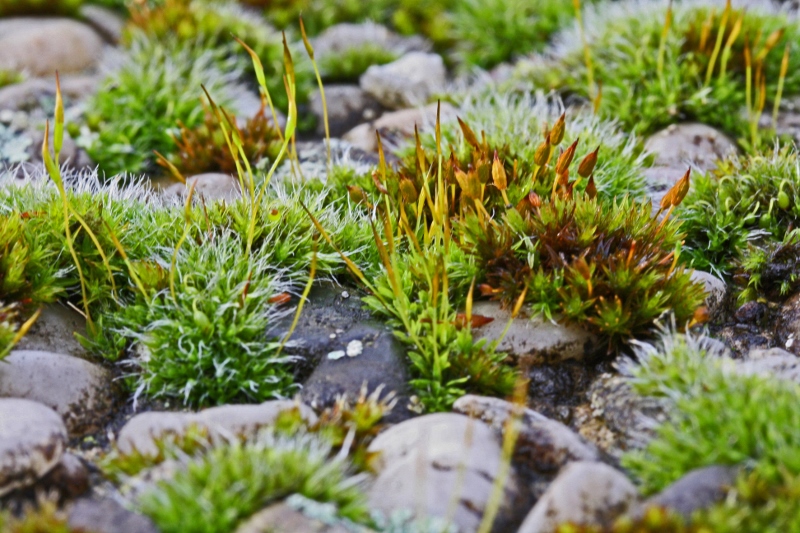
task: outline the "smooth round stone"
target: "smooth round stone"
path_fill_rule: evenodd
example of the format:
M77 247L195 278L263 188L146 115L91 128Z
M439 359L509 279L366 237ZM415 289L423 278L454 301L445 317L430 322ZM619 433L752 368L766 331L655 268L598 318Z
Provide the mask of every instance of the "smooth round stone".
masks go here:
M13 350L0 366L0 397L24 398L42 403L55 410L64 420L71 436L81 436L98 430L113 407L112 374L103 367L73 356L45 351L23 350Z
M103 40L87 25L71 19L49 18L10 18L0 21L0 69L7 69L26 73L32 76L43 76L54 77L56 70L63 74L77 72L95 68L101 59L103 51Z
M61 459L67 442L67 430L60 416L52 409L40 403L24 399L6 398L0 400L0 497L15 489L27 486L35 482L56 466Z

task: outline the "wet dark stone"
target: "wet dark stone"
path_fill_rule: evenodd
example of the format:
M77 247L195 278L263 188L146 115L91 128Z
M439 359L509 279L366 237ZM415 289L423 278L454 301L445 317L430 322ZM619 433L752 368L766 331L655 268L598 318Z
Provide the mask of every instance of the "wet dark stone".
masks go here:
M568 360L558 363L531 366L528 375L530 381L528 403L529 407L548 417L566 424L570 424L572 417L572 408L585 402L586 393L595 378L600 374L611 370L607 363L593 364L572 360Z
M354 399L358 397L365 383L369 394L383 384L382 397L393 391L397 394L398 400L395 407L384 421L395 423L410 418L415 414L408 409L410 398L408 364L404 347L394 336L390 328L371 318L370 313L363 308L360 291L351 287L341 287L329 282L312 289L292 338L299 345L286 349L287 353L302 356L304 360L298 368L297 380L304 383L301 395L304 402L316 409L320 409L332 405L338 396L345 394ZM352 357L347 355L334 359L328 357L333 352L346 352L350 342L361 343L361 353ZM292 317L288 317L275 331L279 336L288 330Z
M744 304L735 311L735 319L740 323L748 325L758 325L763 321L767 314L768 309L766 305L762 303L754 301L751 301Z

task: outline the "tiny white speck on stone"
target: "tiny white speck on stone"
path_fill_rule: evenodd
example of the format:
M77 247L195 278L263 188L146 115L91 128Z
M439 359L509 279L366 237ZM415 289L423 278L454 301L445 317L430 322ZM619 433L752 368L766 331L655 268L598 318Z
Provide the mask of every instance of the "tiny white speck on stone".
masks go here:
M329 336L330 339L335 339L337 335L335 333L331 333Z
M794 338L791 334L789 338L786 342L785 345L787 349L790 349L794 344L795 339Z
M342 329L338 329L338 328L335 330L336 334L340 334L344 332L344 330Z
M327 354L328 359L335 360L337 360L345 356L345 351L341 350L337 350L331 352Z
M355 357L359 355L363 352L363 345L361 341L357 340L354 340L349 342L347 346L346 351L348 357Z
M348 291L344 291L341 293L341 297L345 299L347 299L351 296L350 295Z

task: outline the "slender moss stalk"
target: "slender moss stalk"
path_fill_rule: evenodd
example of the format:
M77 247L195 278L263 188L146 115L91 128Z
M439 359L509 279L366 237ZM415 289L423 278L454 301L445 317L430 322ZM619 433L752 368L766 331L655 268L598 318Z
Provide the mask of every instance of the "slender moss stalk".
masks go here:
M714 48L707 68L704 86L708 86L710 84L714 69L722 46L722 42L727 25L728 19L732 10L731 5L731 0L727 0L725 9L723 13Z
M193 194L197 181L194 181L190 186L187 196L184 213L184 229L181 236L176 244L171 260L169 276L169 283L171 296L175 304L178 305L175 289L175 278L177 259L179 251L187 237L191 228L192 222L192 211L191 207Z
M773 105L772 122L773 129L777 129L777 124L778 114L782 97L785 79L788 71L790 50L789 44L787 44L783 55L775 100Z
M731 54L732 48L738 38L741 31L744 19L744 14L741 14L737 19L727 40L721 57L720 74L721 79L726 75L727 65Z
M660 38L657 62L657 72L660 83L664 86L665 82L663 76L663 70L666 47L666 43L669 33L672 21L672 0L670 0L667 7L664 24Z
M306 50L312 63L319 87L323 112L323 119L326 139L327 155L327 166L329 173L332 168L331 148L329 122L326 98L324 88L318 66L315 60L314 51L306 33L302 17L299 20L302 38Z

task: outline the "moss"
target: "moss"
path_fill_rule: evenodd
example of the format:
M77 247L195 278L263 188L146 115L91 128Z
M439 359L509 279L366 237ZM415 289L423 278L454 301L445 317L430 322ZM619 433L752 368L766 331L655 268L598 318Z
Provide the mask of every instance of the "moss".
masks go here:
M0 17L30 16L51 15L49 16L62 15L68 16L76 14L83 3L83 0L0 0Z
M766 85L765 104L770 105L776 94L784 47L790 47L789 64L783 95L800 92L800 77L796 74L800 61L800 26L772 8L762 6L747 10L733 9L723 26L723 10L692 3L674 5L670 29L661 52L662 34L666 17L665 5L642 1L629 1L585 10L585 26L595 81L603 86L599 109L602 115L620 120L626 129L645 134L651 133L671 123L695 120L718 127L753 148L747 119L744 115L745 93L744 42L752 44L753 72L761 69ZM578 28L574 28L561 36L555 46L554 62L543 65L532 64L519 66L517 80L533 80L537 84L591 98L596 97L596 87L587 88L587 69ZM725 46L737 20L742 20L741 30L729 47ZM785 31L771 48L765 44L769 36L780 29ZM723 38L719 52L714 51L720 28ZM712 76L706 77L713 57Z
M235 36L249 45L258 55L264 67L268 89L276 106L285 111L288 104L283 83L283 59L282 36L269 25L262 18L232 1L178 0L158 0L151 3L145 2L134 4L124 38L128 44L144 35L149 39L165 43L169 46L174 40L185 45L191 44L199 49L216 49L224 56L234 56L249 63L249 57L244 49L230 37ZM301 104L305 102L314 86L313 70L310 62L306 57L302 47L291 44L297 82L297 102ZM297 18L292 21L292 30L297 27Z
M110 277L103 258L93 241L74 217L71 222L75 238L74 243L87 284L87 297L90 307L99 309L114 305L117 298L129 296L136 290L128 269L114 242L115 238L121 243L130 259L142 267L156 248L177 241L182 221L180 209L147 205L153 194L136 184L121 187L118 182L111 182L106 186L100 186L96 176L79 175L80 183L68 191L68 198L74 210L94 233L114 275ZM81 298L78 275L70 255L65 253L64 216L58 191L51 183L42 181L22 187L9 187L0 192L0 197L10 211L23 218L25 231L37 240L30 247L31 252L40 255L39 264L46 265L50 271L59 273L61 290L40 301L53 301L55 296L65 296L77 299ZM43 285L52 291L52 281Z
M56 502L49 498L39 498L35 505L27 505L20 516L14 516L7 512L0 513L0 529L6 533L84 533L83 529L77 530L69 527L67 514L63 511L58 509Z
M58 255L58 250L46 244L47 236L31 228L31 218L39 216L37 211L0 213L0 299L10 303L16 303L28 309L52 302L64 291L65 283L55 261Z
M743 302L765 297L773 301L779 301L790 296L800 288L800 229L787 232L782 242L770 243L762 247L750 245L741 264L739 278L746 281L746 285L739 296L739 301Z
M483 295L499 299L509 308L525 290L525 300L538 313L585 325L615 347L627 338L645 335L663 311L672 310L682 324L690 319L701 302L701 289L683 268L674 269L681 243L680 223L676 220L660 222L652 216L651 204L624 197L606 201L589 177L601 160L596 151L585 154L573 168L579 176L569 183L569 166L577 151L578 142L565 149L558 162L552 154L565 137L566 123L561 117L537 147L525 150L530 157L517 159L508 146L492 147L486 135L480 142L472 129L462 125L466 157L459 160L454 152L443 164L443 182L452 189L447 202L453 218L453 238L475 264L464 264L462 271L470 276L454 282L457 290L465 291L472 275ZM433 154L425 154L420 147L412 167L407 163L393 180L399 197L421 197L425 186ZM411 221L419 215L412 202L407 215ZM493 180L498 171L503 171L503 184ZM560 130L558 142L550 142L556 129Z
M170 161L184 177L210 172L219 172L235 176L237 172L236 163L225 140L221 129L212 111L206 107L202 125L192 128L181 125L180 132L175 138L176 150ZM280 146L280 132L268 115L269 111L262 107L257 114L247 120L242 127L236 126L245 156L249 164L254 167L260 167L271 162L277 157ZM158 164L169 170L169 162L159 158ZM232 123L237 124L236 116L229 115Z
M323 78L326 82L337 83L357 83L361 75L372 65L380 65L392 62L399 57L397 53L378 44L366 44L355 48L350 48L335 54L327 54L320 59L320 70Z
M800 474L796 451L800 445L800 418L796 406L800 398L800 388L793 382L778 380L771 376L741 375L730 369L732 363L718 357L710 357L695 339L668 338L660 348L638 354L641 364L630 367L634 389L640 394L664 398L671 404L669 420L657 428L655 437L641 452L631 452L623 458L623 464L641 483L644 491L655 493L694 469L714 465L746 465L761 479L772 486L781 485L785 475L796 477Z
M574 10L570 4L559 0L463 0L454 4L452 12L450 34L458 61L465 67L475 67L490 68L498 64L543 49L552 34L574 18Z
M0 69L0 88L5 86L14 84L22 81L23 79L22 75L14 71L10 70Z
M560 100L532 94L519 95L503 93L491 88L485 92L474 91L466 95L459 103L459 115L479 137L485 134L488 144L497 149L511 167L516 159L521 181L529 178L536 151L543 139L545 133L558 119L564 110ZM635 136L624 133L613 123L586 112L570 111L566 119L565 139L581 139L574 157L579 160L599 146L599 157L594 173L596 186L601 197L608 198L625 195L637 198L644 198L644 184L643 171L646 161ZM444 122L442 126L443 145L454 149L457 158L462 164L468 162L472 149L457 122ZM413 164L415 147L411 143L400 151L405 164ZM435 150L435 138L427 134L422 136L423 145L429 150ZM542 181L542 187L547 187L548 181ZM551 172L547 180L553 180Z
M728 277L734 272L748 250L748 243L760 247L783 240L790 228L797 227L800 222L800 176L797 169L798 151L792 146L777 147L762 154L729 159L721 163L714 172L697 177L692 189L677 214L683 219L686 233L686 256L692 265L702 270L711 270Z
M102 82L100 90L87 104L86 123L92 131L79 140L104 174L110 176L120 173L152 173L156 170L154 150L168 157L175 153L177 146L171 133L176 132L179 123L193 129L203 123L204 112L201 100L203 83L218 105L230 106L241 89L237 84L243 73L241 61L226 58L225 51L199 48L191 44L165 43L139 39L132 44L122 65Z
M234 530L237 524L252 514L273 502L295 493L299 493L312 500L330 503L336 506L339 516L362 523L370 520L365 506L366 498L352 479L347 476L348 464L340 459L330 459L330 447L325 441L311 435L281 437L265 430L255 441L246 443L233 443L212 448L204 454L187 460L185 467L168 480L159 482L154 489L142 495L138 504L141 511L149 515L162 532L228 532Z

